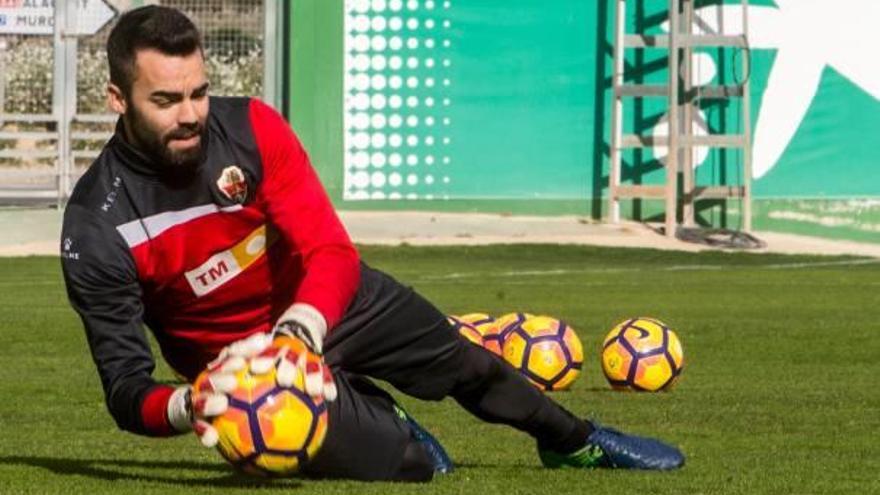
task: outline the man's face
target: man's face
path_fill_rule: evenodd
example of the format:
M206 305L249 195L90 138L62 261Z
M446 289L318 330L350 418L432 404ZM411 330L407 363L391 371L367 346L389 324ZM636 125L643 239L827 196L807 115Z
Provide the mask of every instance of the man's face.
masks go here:
M209 109L208 88L203 57L200 51L184 56L171 56L152 49L137 51L135 66L135 76L130 93L124 102L123 111L127 137L134 145L168 167L178 170L195 168L202 161L207 118ZM111 106L114 92L111 88Z

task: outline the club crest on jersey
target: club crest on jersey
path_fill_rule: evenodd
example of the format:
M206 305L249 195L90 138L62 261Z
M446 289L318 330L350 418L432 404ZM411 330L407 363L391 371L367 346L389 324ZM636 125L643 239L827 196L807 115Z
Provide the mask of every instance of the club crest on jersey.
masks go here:
M247 197L248 186L244 175L241 169L234 165L224 168L217 181L217 185L220 191L228 198L236 203L243 204Z

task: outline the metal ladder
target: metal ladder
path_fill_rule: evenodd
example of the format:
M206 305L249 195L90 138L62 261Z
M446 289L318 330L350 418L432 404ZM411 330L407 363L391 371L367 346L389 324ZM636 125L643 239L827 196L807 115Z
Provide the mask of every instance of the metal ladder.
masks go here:
M750 85L748 76L740 85L693 87L693 49L700 47L734 47L748 50L748 0L742 0L742 35L724 35L722 9L718 10L718 33L694 34L694 0L668 0L669 35L626 34L626 18L627 0L615 0L616 11L614 53L609 190L609 218L612 223L620 222L620 200L626 198L665 199L665 235L675 237L677 222L677 207L681 199L683 224L688 227L694 224L694 203L701 199L742 198L742 229L747 232L751 231L751 182L752 170L750 104ZM693 148L697 146L742 149L742 184L738 186L699 186L694 183ZM624 98L666 97L668 104L668 136L654 136L623 134ZM667 147L665 183L661 185L621 185L621 152L626 148ZM737 98L741 101L742 134L723 134L695 135L692 116L699 99L726 99ZM668 84L625 84L625 53L627 49L668 49ZM748 74L748 56L742 55L742 74ZM678 185L680 172L682 176L682 196L678 197ZM709 31L708 26L702 26L704 31Z

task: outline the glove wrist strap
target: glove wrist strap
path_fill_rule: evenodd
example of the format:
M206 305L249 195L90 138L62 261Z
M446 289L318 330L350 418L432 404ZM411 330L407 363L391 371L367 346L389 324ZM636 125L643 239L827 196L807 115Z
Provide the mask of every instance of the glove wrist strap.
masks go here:
M187 432L192 430L192 410L191 387L186 386L176 388L169 399L166 411L166 416L171 427L180 432Z
M300 339L316 354L321 354L323 341L327 331L326 321L319 311L312 306L304 303L295 303L280 317L273 331L273 337L280 334L292 336Z

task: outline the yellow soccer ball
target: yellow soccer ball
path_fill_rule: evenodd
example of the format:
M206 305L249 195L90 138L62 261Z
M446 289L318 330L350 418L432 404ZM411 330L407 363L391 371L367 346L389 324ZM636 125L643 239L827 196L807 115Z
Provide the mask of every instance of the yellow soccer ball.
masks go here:
M280 387L276 382L276 372L274 368L268 373L257 375L252 374L245 368L235 373L237 388L229 394L229 407L225 413L213 419L212 424L219 434L217 448L221 455L236 468L247 473L269 476L280 476L293 474L317 453L323 442L328 428L328 415L326 402L310 397L304 390L304 377L300 373L292 387ZM196 401L203 382L208 379L207 371L200 374L193 386L193 400Z
M509 327L502 344L502 354L505 360L516 368L535 385L545 391L567 390L579 375L582 367L583 359L583 349L580 340L572 328L560 320L547 316L531 316L523 321Z
M485 313L470 313L456 317L458 321L471 326L479 336L479 342L477 342L476 335L472 332L466 330L462 333L466 332L471 335L464 335L468 339L499 355L500 355L500 346L496 346L492 345L496 331L496 319L490 315ZM489 338L487 342L487 335Z
M469 323L454 315L450 315L446 317L451 326L452 325L455 330L467 340L476 345L482 346L482 335L478 329Z
M529 313L511 312L503 315L495 319L491 326L487 326L483 334L483 344L485 348L500 356L503 352L502 349L504 341L513 330L530 318L535 316Z
M627 320L619 324L607 334L604 341L601 357L603 372L613 388L620 390L657 391L670 389L680 376L684 365L683 349L678 336L670 328L660 321L652 318L641 317Z

